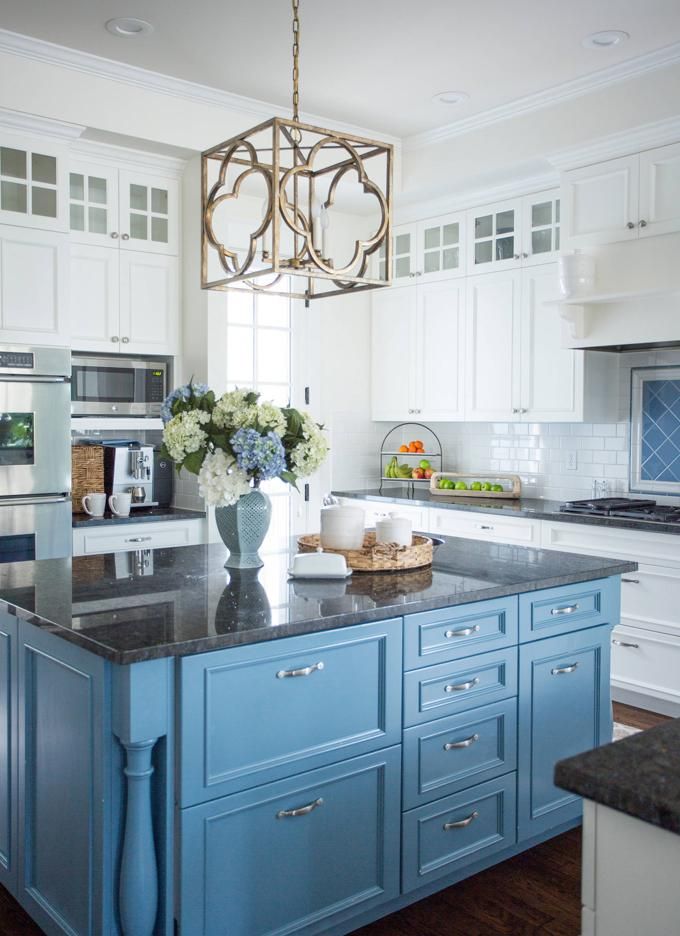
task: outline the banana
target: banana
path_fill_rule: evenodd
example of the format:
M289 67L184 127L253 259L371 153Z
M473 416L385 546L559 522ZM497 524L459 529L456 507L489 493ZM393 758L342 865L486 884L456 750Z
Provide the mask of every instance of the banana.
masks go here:
M385 478L393 478L397 477L395 471L397 467L397 460L395 455L390 462L386 465L385 470Z
M404 463L398 466L398 477L402 479L411 478L412 472L412 466L408 464Z

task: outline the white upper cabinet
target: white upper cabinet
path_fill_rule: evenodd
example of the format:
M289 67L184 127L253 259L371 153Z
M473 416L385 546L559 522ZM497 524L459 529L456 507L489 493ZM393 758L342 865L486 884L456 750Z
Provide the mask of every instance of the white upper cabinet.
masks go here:
M406 284L415 277L417 268L417 224L396 226L392 235L392 279L394 285L402 285ZM386 252L383 244L378 252L378 276L382 279L386 279Z
M85 244L70 244L70 286L69 295L70 327L73 346L76 350L114 352L120 350L120 311L119 252L102 247Z
M641 153L640 157L640 195L638 229L641 237L680 231L680 142Z
M526 196L522 199L522 237L521 248L522 266L528 266L555 261L559 253L561 236L561 204L559 190L555 189Z
M639 157L634 155L606 161L596 165L570 170L564 174L561 189L562 213L564 230L563 249L572 249L634 239L638 236L639 206Z
M118 171L112 168L87 162L72 160L69 166L69 225L72 242L88 243L106 246L115 246L119 236L118 193Z
M414 383L413 353L415 346L415 317L417 301L415 288L403 289L385 288L375 292L372 297L372 419L401 421L410 417L413 411Z
M467 211L467 220L469 235L469 249L467 265L467 273L483 273L514 268L521 265L521 238L520 229L522 213L522 205L521 198Z
M68 226L67 217L66 149L62 146L46 141L33 141L3 133L0 137L0 223L23 226L45 230L66 231Z
M393 249L392 279L394 285L406 285L416 278L421 282L433 282L465 275L466 239L466 220L464 212L445 215L414 224L397 226L394 230L392 239ZM383 246L378 255L378 276L385 278L385 251Z

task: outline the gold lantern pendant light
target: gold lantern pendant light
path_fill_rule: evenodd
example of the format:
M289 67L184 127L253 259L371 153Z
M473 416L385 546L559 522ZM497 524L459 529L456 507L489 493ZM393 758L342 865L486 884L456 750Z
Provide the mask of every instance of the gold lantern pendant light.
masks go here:
M299 117L299 0L293 0L293 119L275 117L202 153L202 247L201 286L205 289L259 290L308 300L391 285L391 259L392 146L383 142L302 123ZM335 236L333 208L342 212L338 227L345 233L349 224L353 229L349 235ZM262 217L252 222L253 206L264 205ZM350 201L345 204L349 182L355 182Z

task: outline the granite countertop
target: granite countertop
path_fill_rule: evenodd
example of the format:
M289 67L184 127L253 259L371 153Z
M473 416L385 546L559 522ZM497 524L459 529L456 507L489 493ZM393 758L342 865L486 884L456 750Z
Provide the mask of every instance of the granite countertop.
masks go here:
M561 502L546 499L525 497L514 499L490 499L431 494L425 486L416 489L414 496L409 495L407 487L384 487L382 493L377 489L333 491L333 496L397 504L479 512L507 516L517 516L571 523L612 527L622 529L635 529L680 535L680 523L673 524L651 521L567 513L559 510Z
M266 555L263 569L241 573L224 569L226 550L222 544L192 546L0 565L0 607L114 662L122 664L163 657L187 655L235 645L252 643L351 625L635 571L637 563L448 537L436 549L433 567L405 572L374 574L356 573L344 581L287 581L287 571L296 548Z
M555 783L559 786L593 801L680 835L680 719L675 719L614 743L559 762L555 769Z
M156 507L144 509L132 509L129 517L117 517L107 511L103 517L94 517L84 514L73 514L72 528L80 528L113 525L123 525L131 523L148 522L158 522L178 520L185 520L204 519L207 514L203 511L195 511L172 507Z

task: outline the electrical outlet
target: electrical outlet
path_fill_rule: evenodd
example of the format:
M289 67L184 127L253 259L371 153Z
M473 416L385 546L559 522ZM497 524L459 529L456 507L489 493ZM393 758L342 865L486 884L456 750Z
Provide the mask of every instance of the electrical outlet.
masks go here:
M576 450L572 450L567 452L566 461L566 470L577 470L578 464L578 456Z

